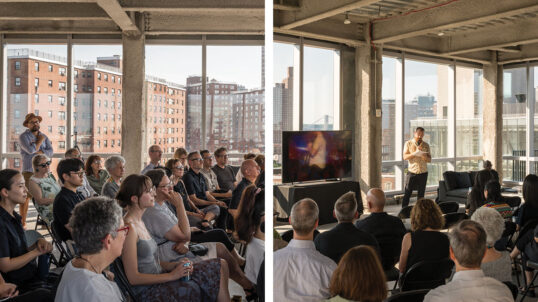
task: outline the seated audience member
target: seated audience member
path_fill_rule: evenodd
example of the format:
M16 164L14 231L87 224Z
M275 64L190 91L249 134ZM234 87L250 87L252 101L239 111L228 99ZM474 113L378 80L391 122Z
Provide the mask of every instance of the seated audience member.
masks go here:
M444 218L438 205L433 201L429 199L419 199L411 211L411 224L412 232L406 233L403 238L402 243L402 249L400 254L399 269L403 273L414 264L420 261L427 260L437 260L449 257L449 240L446 234L439 232L444 224Z
M94 197L79 203L74 209L68 224L72 231L72 236L79 252L79 256L70 261L65 267L56 294L55 302L86 301L124 301L122 295L116 283L106 278L103 274L104 269L108 267L121 253L126 236L129 231L129 227L124 225L122 217L122 210L118 205L116 201L107 197Z
M480 224L474 221L468 220L463 220L454 227L449 234L450 240L450 257L455 263L456 272L451 281L430 291L425 297L424 302L447 301L507 301L514 301L512 294L508 287L499 281L490 277L486 277L481 269L481 262L486 251L486 245L487 237L486 233Z
M220 188L225 191L233 190L237 182L235 182L235 174L233 168L227 164L228 160L227 149L223 147L217 149L214 154L216 161L216 165L212 169L217 176L218 183Z
M355 227L364 232L372 235L378 243L380 248L381 260L384 270L389 270L397 263L400 253L403 236L407 232L403 223L398 217L392 216L384 211L386 200L384 192L381 189L373 188L368 191L366 195L367 205L371 215L361 220L355 221Z
M232 199L230 202L229 208L231 209L229 211L234 217L237 213L237 209L239 205L243 191L248 185L254 184L260 172L257 163L253 160L249 159L244 161L241 166L241 170L243 174L243 178L239 184L234 188L232 195Z
M247 243L246 252L246 258L245 273L247 277L252 283L256 283L260 267L264 259L264 245L265 235L261 225L265 221L264 191L258 188L254 185L249 185L244 191L243 197L239 205L237 218L234 220L236 233L238 238Z
M50 167L51 161L45 154L37 154L32 159L32 165L34 169L34 174L30 177L28 186L29 192L32 195L35 202L35 206L38 213L49 227L53 219L53 203L55 197L61 189L61 188L54 176L50 171Z
M483 162L483 169L488 171L492 174L494 179L498 181L499 181L499 177L498 173L494 168L493 170L491 161L487 160Z
M121 206L127 211L124 220L130 229L125 240L122 252L122 259L128 281L132 285L137 301L156 301L160 300L173 301L229 301L228 282L228 267L225 260L213 259L192 264L186 257L177 262L160 261L157 252L158 246L151 236L142 219L143 214L147 208L154 206L155 189L150 178L146 176L133 174L129 176L122 182L116 198ZM189 275L191 280L187 282L178 280Z
M333 215L337 219L338 223L335 227L318 235L314 241L317 250L324 255L332 259L335 263L339 262L341 257L351 248L360 245L366 245L371 246L379 252L379 246L376 240L373 236L354 227L353 223L363 212L363 207L362 203L358 204L356 200L355 193L350 191L339 197L334 206Z
M0 301L4 302L33 302L48 301L52 301L53 297L49 290L45 288L40 288L27 292L23 294L19 294L19 290L16 284L10 283L6 283L1 274L0 276Z
M169 177L174 191L178 193L181 197L185 208L190 225L198 227L203 230L208 230L212 229L210 222L220 215L220 209L218 205L210 205L205 207L201 210L192 202L187 194L185 186L182 179L184 175L184 169L179 160L177 159L171 159L167 161L166 166L172 174ZM169 206L170 210L175 214L175 206Z
M330 284L330 291L332 298L326 301L334 302L353 301L361 301L382 302L387 296L387 288L385 276L380 262L374 249L368 246L358 246L350 249L343 256L332 276Z
M188 153L186 149L182 148L178 148L174 153L173 159L179 159L185 170L186 171L190 170L189 169L188 160L187 161L188 155Z
M32 246L27 247L25 233L22 224L21 216L15 212L15 207L26 202L27 192L24 179L20 171L9 169L0 170L0 270L2 278L1 284L5 281L15 284L20 295L35 289L39 281L45 281L48 274L49 260L49 253L51 253L53 248L51 243L42 238L38 239ZM52 300L51 294L48 290L43 297L43 301L47 301ZM1 288L6 289L4 286L0 285ZM38 260L36 264L36 257Z
M202 164L202 168L200 171L204 176L206 178L206 182L208 186L208 189L212 195L216 198L232 198L232 190L224 191L226 190L221 190L218 184L217 176L212 169L212 163L213 155L207 150L201 150L200 154L203 160Z
M125 160L122 156L114 155L110 157L105 161L105 167L111 177L107 181L102 188L101 195L106 196L110 198L115 198L116 193L119 189L121 182L125 172Z
M319 210L317 205L313 199L302 199L294 204L291 209L290 220L293 230L293 238L285 248L279 250L274 253L273 278L274 282L273 295L275 301L319 301L330 297L329 288L330 279L336 267L334 261L318 252L315 248L313 237L314 231L318 225Z
M86 177L86 173L83 176L83 181L82 185L77 188L77 192L79 192L83 195L85 199L93 196L97 196L98 195L90 184ZM84 160L79 149L77 148L72 148L68 150L67 150L64 155L65 159L69 159L74 158L80 160L83 164L84 166Z
M503 201L501 194L501 187L499 182L495 180L491 180L486 184L484 192L486 203L482 207L492 208L498 211L504 219L510 218L512 215L512 209L508 204Z
M102 188L110 176L107 171L103 167L103 160L100 156L96 155L92 155L88 157L85 166L86 178L94 190L100 194L102 192Z
M189 153L188 159L191 168L189 170L183 177L183 182L190 200L199 208L202 209L208 206L215 205L219 206L220 208L219 220L217 222L218 227L224 228L227 215L226 209L227 207L226 203L217 200L212 196L208 190L205 178L200 172L202 164L201 163L202 159L200 154L197 151Z
M236 184L240 182L242 180L243 176L243 175L240 169L239 169L237 173L236 172L235 181ZM252 153L251 153L244 154L243 159L243 160L247 160L252 159L253 161L256 157L256 154Z
M258 165L260 169L260 172L258 177L255 183L258 188L264 188L265 186L265 172L264 174L265 168L265 156L262 154L258 154L254 159L254 160Z
M523 234L520 234L520 236L516 242L516 244L510 255L513 260L523 251L522 256L522 261L525 262L529 260L536 262L538 262L538 225L533 231L529 231ZM529 284L534 276L534 269L530 267L526 266L525 277L526 275L527 284ZM536 286L532 286L529 295L531 296L535 296L534 287Z
M151 145L148 150L148 154L150 159L150 163L140 172L140 174L144 174L148 171L152 170L156 168L162 167L164 167L160 165L160 161L162 157L163 152L161 147L158 145Z
M486 276L496 279L502 282L508 281L512 282L511 273L511 261L509 251L497 251L494 246L496 241L500 239L504 230L505 223L501 215L494 209L482 207L480 208L472 215L471 220L478 222L484 229L487 235L486 244L486 252L481 264L481 268Z
M485 198L484 193L485 187L488 182L494 178L490 171L486 170L481 170L476 174L473 186L467 197L467 202L466 207L469 217L480 207L485 204Z
M57 174L64 185L56 196L53 205L53 223L62 241L66 241L72 239L70 231L68 228L68 222L74 207L85 199L81 193L77 191L77 188L81 186L84 173L82 161L73 158L60 161L57 167Z
M146 173L156 188L155 206L147 208L142 218L149 232L158 245L158 251L159 259L169 262L174 262L186 257L194 261L195 263L201 260L200 258L191 253L186 245L191 239L191 231L185 211L183 201L181 197L177 192L173 191L170 180L162 169L154 169ZM209 259L217 257L221 258L227 261L230 272L230 277L245 288L251 288L252 284L247 280L238 263L222 242L211 242L212 239L221 239L223 237L229 242L233 249L233 245L222 230L215 230L204 233L207 240L198 241L208 248L209 253L201 259ZM176 210L174 215L167 205L172 205ZM198 239L204 239L202 234ZM193 231L199 231L195 227Z
M522 192L523 198L525 202L520 206L516 221L518 228L519 229L525 225L528 222L534 219L538 219L538 176L534 174L530 174L525 177L522 188Z

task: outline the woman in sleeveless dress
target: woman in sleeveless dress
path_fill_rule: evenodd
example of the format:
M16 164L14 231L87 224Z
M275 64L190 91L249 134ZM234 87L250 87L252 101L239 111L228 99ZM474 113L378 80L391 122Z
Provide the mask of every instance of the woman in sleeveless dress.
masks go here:
M147 176L133 174L127 177L121 184L117 197L120 206L126 209L125 224L130 226L130 231L125 241L122 256L126 275L135 292L138 299L144 301L230 301L230 296L228 290L228 267L225 261L218 259L203 261L193 264L186 257L177 262L171 262L159 261L157 251L157 245L149 233L142 219L142 215L147 208L154 206L155 188ZM190 278L190 281L180 281L185 277Z
M49 227L53 219L53 214L52 210L55 197L61 189L60 186L50 171L50 167L51 161L45 154L38 154L33 157L32 162L34 173L31 177L28 185L30 193L33 197L36 209L41 217Z

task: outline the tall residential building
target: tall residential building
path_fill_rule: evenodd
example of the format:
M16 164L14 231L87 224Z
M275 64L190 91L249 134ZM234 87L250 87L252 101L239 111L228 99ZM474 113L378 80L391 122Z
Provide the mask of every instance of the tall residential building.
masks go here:
M264 89L254 89L256 90L241 91L235 92L231 94L232 98L232 127L233 131L232 148L241 152L248 152L254 148L258 148L264 145L264 126L265 120L264 93Z
M293 130L293 85L294 81L293 72L293 67L287 67L287 77L283 79L281 83L275 83L273 90L273 130L274 155L280 163L280 159L282 152L282 131L289 131Z

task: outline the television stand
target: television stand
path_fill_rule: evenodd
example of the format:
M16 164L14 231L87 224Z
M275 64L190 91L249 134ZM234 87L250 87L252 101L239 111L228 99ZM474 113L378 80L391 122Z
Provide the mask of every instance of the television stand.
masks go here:
M318 204L319 210L319 225L337 222L333 215L334 204L339 197L347 192L352 191L356 193L357 201L362 203L360 188L359 183L354 181L334 180L330 181L313 182L297 184L289 184L275 185L273 190L274 196L277 200L284 213L289 216L294 203L304 198L311 198Z

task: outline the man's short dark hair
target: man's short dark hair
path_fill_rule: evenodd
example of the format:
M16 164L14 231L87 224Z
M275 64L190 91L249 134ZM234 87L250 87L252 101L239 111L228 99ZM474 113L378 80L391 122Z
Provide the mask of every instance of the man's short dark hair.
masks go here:
M72 158L74 157L73 154L78 151L79 155L81 154L79 149L77 148L71 148L69 149L64 153L64 157L67 158Z
M415 132L420 131L424 132L426 130L422 127L417 127L415 130Z
M217 149L216 149L214 153L215 158L216 157L218 157L222 154L220 153L227 152L227 149L225 147L221 147Z
M197 151L192 151L194 152L190 152L188 155L187 159L190 161L194 155L199 154L199 152Z
M210 153L209 150L202 150L201 149L200 154L202 157L206 154L209 154Z
M74 158L69 158L60 161L57 167L57 173L59 178L62 183L64 183L63 173L64 174L68 174L71 172L77 172L84 168L84 164L78 159Z

